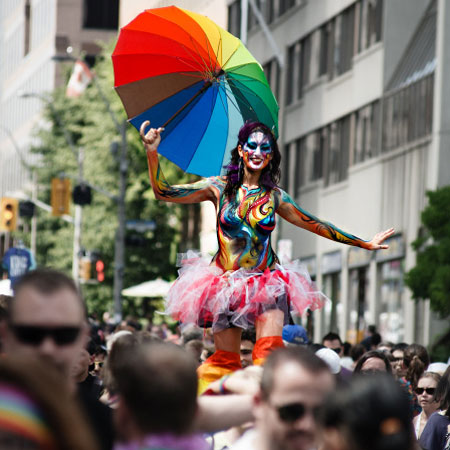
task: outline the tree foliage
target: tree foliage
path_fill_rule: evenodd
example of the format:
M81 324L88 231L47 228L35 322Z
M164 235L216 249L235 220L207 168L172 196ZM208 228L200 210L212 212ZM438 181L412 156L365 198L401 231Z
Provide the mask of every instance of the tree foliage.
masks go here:
M65 88L59 88L50 94L52 107L47 106L45 112L46 124L38 129L36 143L31 151L39 155L36 168L38 175L40 200L50 204L50 180L63 173L72 179L72 188L76 183L78 169L77 160L67 143L60 122L71 135L76 147L84 149L84 171L83 178L93 185L99 186L114 195L118 195L119 165L110 150L112 141L120 141L120 137L94 82L87 89L79 98L72 99L65 97ZM157 229L139 234L139 246L127 247L124 274L124 287L159 277L170 279L175 276L176 245L179 239L178 219L180 211L177 205L156 201L150 189L145 152L135 129L128 125L127 133L128 157L126 204L126 220L154 220ZM113 279L114 241L118 224L116 204L109 198L94 191L92 204L83 207L82 247L88 250L99 250L106 264L106 282L96 285L84 285L83 292L90 310L99 313L111 308ZM71 273L73 245L73 225L40 211L38 221L37 264L43 266L49 266ZM126 119L123 107L113 88L113 73L110 55L112 48L111 44L101 54L94 68L98 85L110 104L112 110L120 122ZM172 164L162 160L163 169L168 179L174 182L185 182L185 175ZM136 232L127 232L127 237L136 239ZM67 78L71 67L69 63L66 68Z
M406 284L412 291L414 300L429 299L431 308L443 317L450 315L450 185L432 192L427 192L429 203L422 213L421 217L423 228L420 236L411 244L417 253L417 259L416 266L407 273L405 279Z

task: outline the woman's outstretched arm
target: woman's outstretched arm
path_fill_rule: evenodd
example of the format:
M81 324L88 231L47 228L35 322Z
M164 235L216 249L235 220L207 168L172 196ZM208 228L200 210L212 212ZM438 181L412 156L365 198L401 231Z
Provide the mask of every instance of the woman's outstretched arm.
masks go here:
M382 243L394 233L394 229L391 228L383 232L378 233L369 241L364 240L346 232L341 230L332 224L321 220L301 208L285 191L278 189L278 202L277 213L286 220L295 225L329 239L346 244L359 247L370 250L387 249L388 245Z
M203 179L195 183L182 185L170 185L165 178L160 166L157 149L161 140L160 133L164 130L161 128L156 129L150 128L146 133L145 130L150 123L149 121L144 121L140 128L140 135L146 149L150 180L156 198L164 201L180 203L196 203L209 200L215 203L220 195L221 191L225 185L219 177Z

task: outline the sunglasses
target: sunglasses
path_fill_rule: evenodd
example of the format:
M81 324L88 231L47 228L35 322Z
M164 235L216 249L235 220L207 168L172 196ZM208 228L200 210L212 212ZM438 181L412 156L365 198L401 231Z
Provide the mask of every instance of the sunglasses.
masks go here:
M290 403L292 404L285 405L277 408L278 413L280 419L284 422L288 423L292 423L302 418L305 414L308 408L304 404L300 403ZM315 413L315 409L313 409L313 413Z
M418 395L422 395L425 391L428 395L434 395L436 388L422 388L418 387L415 389L415 393Z
M399 357L395 358L395 357L391 360L394 362L403 362L403 357Z
M76 340L80 333L81 329L80 327L73 326L51 327L45 327L22 325L10 325L10 327L17 339L24 344L38 346L43 342L46 337L51 337L58 346L62 346L72 344Z

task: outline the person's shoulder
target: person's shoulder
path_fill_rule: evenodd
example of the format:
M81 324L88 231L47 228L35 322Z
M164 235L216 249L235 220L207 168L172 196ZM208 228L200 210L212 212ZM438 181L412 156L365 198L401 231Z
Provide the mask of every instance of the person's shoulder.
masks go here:
M447 426L450 422L450 418L441 411L435 411L429 418L427 422L427 424L429 423L434 424L437 426Z

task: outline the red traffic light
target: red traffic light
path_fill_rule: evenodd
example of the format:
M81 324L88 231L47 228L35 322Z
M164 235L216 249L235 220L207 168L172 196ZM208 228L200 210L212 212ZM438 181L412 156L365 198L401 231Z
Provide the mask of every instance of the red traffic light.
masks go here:
M104 262L101 260L97 260L95 264L96 273L97 275L97 279L99 282L103 282L105 278L104 270L105 266Z

